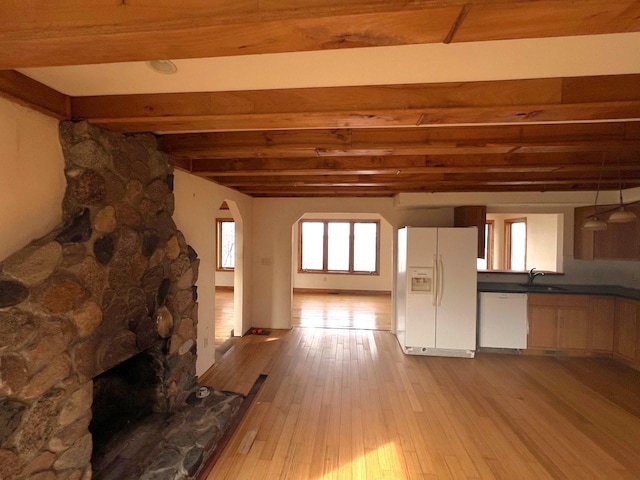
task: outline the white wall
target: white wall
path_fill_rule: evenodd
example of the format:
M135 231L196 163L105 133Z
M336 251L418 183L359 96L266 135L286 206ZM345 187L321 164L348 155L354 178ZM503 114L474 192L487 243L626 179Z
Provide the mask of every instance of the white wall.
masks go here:
M58 120L0 98L0 262L32 241L47 234L62 221L62 201L66 185L64 174L64 160L58 134Z
M541 270L562 272L563 244L562 234L564 233L563 226L563 215L556 213L524 213L520 212L507 213L487 213L487 220L494 220L494 240L493 249L494 269L504 269L504 258L505 220L519 218L526 218L527 228L526 263L526 270L533 268Z
M299 221L293 225L293 243L292 262L293 284L294 288L317 289L358 290L386 291L391 292L393 285L393 240L394 230L390 224L378 214L364 213L358 215L333 213L304 214L304 218L329 220L333 219L346 220L380 220L380 246L379 275L320 274L316 273L302 273L298 271L299 251Z
M215 362L215 299L216 253L215 247L216 225L215 218L222 201L234 202L232 208L236 208L242 219L237 225L237 242L235 300L234 310L236 315L236 324L234 328L236 332L245 332L251 325L250 315L251 295L251 264L250 251L252 223L252 199L238 192L181 171L175 171L175 209L174 218L178 227L198 254L200 259L199 277L197 282L199 298L198 329L198 344L197 375L201 375Z
M559 246L558 235L564 232L558 228L562 226L562 219L560 215L554 214L532 214L527 216L527 232L526 269L536 268L540 270L562 271L562 250L558 251Z

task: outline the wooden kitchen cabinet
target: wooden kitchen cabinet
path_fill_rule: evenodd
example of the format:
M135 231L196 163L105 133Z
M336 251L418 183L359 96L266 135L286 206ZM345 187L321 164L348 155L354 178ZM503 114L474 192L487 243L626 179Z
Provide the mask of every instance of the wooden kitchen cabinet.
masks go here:
M561 308L557 309L558 325L558 348L562 350L586 350L588 346L589 314L588 307L582 308Z
M616 300L614 297L590 296L590 303L589 337L588 346L588 350L596 352L610 353L613 351L616 304Z
M454 227L465 227L476 226L478 229L478 244L477 258L484 258L485 252L485 229L487 206L461 206L454 208Z
M574 355L607 355L623 361L633 367L640 370L640 300L635 300L616 297L588 295L542 294L528 294L528 312L529 332L527 342L527 350L532 354L563 352Z
M614 347L613 351L614 356L632 363L640 364L640 301L618 298L616 304Z
M529 330L527 344L528 349L536 348L545 349L556 349L557 347L558 329L557 312L555 308L542 305L531 305L531 295L529 295L529 305L528 310Z
M528 294L528 314L529 324L528 349L559 350L581 350L586 351L588 347L590 307L589 296L577 295L535 294Z
M584 231L582 227L587 217L594 214L594 206L580 207L574 210L574 258L582 260L607 259L630 260L640 260L640 221L621 224L608 224L608 229L601 231ZM640 217L640 205L631 205L626 208ZM615 205L598 206L599 212L615 207ZM599 216L605 221L609 213Z

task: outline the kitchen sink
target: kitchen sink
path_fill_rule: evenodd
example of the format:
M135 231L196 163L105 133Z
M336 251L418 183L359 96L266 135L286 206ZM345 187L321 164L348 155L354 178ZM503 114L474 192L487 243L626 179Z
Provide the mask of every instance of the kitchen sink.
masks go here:
M525 287L528 291L545 292L564 292L568 290L563 287L552 285L528 284L520 284L520 286Z

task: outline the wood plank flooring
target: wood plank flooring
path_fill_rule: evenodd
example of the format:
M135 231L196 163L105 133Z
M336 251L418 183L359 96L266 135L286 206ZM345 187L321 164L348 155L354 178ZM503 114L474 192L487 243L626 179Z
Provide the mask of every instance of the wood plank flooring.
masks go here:
M215 294L215 346L218 347L230 338L230 333L234 328L234 292L231 290L224 290L216 289Z
M269 373L272 365L285 349L284 344L288 341L290 330L272 330L270 336L252 335L247 335L241 338L235 338L233 344L213 366L199 378L200 385L206 385L220 391L230 391L247 396L259 375Z
M347 328L390 330L391 326L391 297L375 295L324 294L308 293L295 293L293 297L292 314L292 326ZM215 297L215 343L218 348L229 340L231 330L234 328L234 296L233 291L223 290L216 290Z
M392 307L391 296L376 295L331 294L310 293L295 293L293 297L292 314L292 326L343 328L372 329L381 330L391 330L391 311Z
M315 328L295 328L289 332L276 332L270 337L249 336L241 339L213 371L223 367L224 372L212 373L211 378L227 376L224 384L248 384L261 370L269 374L262 389L207 479L538 479L640 479L640 373L608 359L561 358L480 354L474 359L405 356L391 333L382 331Z

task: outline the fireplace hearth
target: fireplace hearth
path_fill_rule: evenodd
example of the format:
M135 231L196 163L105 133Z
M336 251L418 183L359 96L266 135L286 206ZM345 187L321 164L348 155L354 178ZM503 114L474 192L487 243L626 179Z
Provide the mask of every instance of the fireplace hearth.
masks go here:
M213 450L242 403L243 397L236 394L212 391L206 398L198 399L194 393L184 405L176 409L171 413L152 413L136 423L128 425L113 436L92 459L93 471L93 480L121 480L125 479L148 480L177 480L193 478Z

